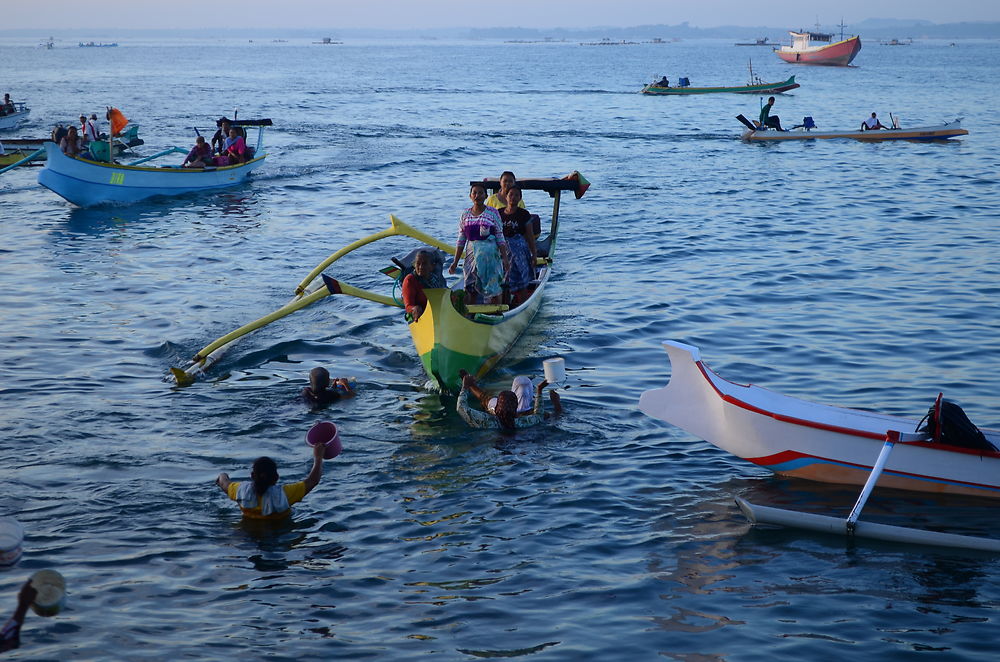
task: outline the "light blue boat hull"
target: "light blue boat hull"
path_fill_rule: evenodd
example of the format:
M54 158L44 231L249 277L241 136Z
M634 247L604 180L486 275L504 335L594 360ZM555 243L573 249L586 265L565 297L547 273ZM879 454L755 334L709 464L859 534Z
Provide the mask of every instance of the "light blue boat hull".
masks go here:
M53 142L46 142L46 167L38 174L38 183L74 204L83 207L105 204L128 204L159 196L174 196L229 187L242 183L253 170L263 164L265 155L243 164L203 170L199 169L163 168L102 163L65 156Z

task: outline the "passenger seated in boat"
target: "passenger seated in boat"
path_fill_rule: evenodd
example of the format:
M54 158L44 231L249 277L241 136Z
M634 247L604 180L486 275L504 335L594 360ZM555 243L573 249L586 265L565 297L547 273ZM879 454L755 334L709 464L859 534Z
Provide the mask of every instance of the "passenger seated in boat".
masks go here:
M509 171L504 171L499 178L500 188L498 192L491 195L487 198L485 204L496 209L501 209L507 206L507 193L512 186L516 185L516 178L513 172ZM519 206L524 207L523 200Z
M435 270L435 255L426 250L420 250L416 255L413 262L413 270L403 279L402 288L402 295L405 311L408 317L408 321L415 322L419 320L426 308L428 302L423 288L436 288L445 286L439 270Z
M85 151L82 138L81 139L75 126L70 126L67 130L67 132L60 142L60 148L62 152L68 156L76 157L83 156Z
M659 87L669 87L669 80L664 76L658 81L653 84L654 86Z
M212 149L207 143L204 137L199 135L196 139L196 143L187 155L181 167L192 168L203 168L212 163Z
M9 93L5 93L4 98L3 105L3 109L5 112L5 114L12 114L16 112L16 108L13 102L10 97Z
M537 254L531 214L519 204L523 203L520 187L513 185L507 192L507 206L499 211L504 235L507 242L510 257L507 275L506 302L512 309L528 299L532 293L531 284L535 279L535 268Z
M355 393L347 378L338 378L331 380L328 370L322 367L316 367L311 370L309 375L310 385L302 390L301 395L309 403L315 405L326 405L344 398L353 397Z
M785 131L781 127L780 122L780 118L777 116L770 115L770 111L775 101L775 97L770 96L767 104L762 107L759 118L760 124L762 128L773 128L779 131Z
M462 371L462 388L459 394L456 406L458 414L472 427L486 429L498 429L508 432L537 425L545 420L544 403L542 394L548 382L543 380L536 386L532 406L530 413L518 414L519 404L518 396L511 390L501 391L496 397L491 410L483 411L470 407L468 400L471 392L481 402L485 397L472 376ZM561 403L558 393L552 389L550 396L555 416L561 413ZM490 403L486 401L484 408Z
M67 129L63 124L58 124L53 130L52 135L52 139L56 144L61 146L62 139L67 135Z
M279 476L276 464L270 457L260 457L253 463L250 481L238 482L231 481L228 473L220 473L216 480L217 486L224 491L231 500L237 501L245 518L261 520L279 520L288 517L291 512L290 507L304 498L321 480L325 449L325 444L317 443L312 447L313 463L311 470L303 481L277 486Z
M225 147L225 154L228 158L229 164L235 164L244 163L247 159L247 147L244 138L235 127L230 129L230 136Z
M231 125L231 121L225 117L221 117L217 122L217 130L211 139L210 144L214 153L219 154L224 153L224 144L229 136Z
M875 112L872 112L870 117L863 120L860 131L887 129L884 125L882 125Z
M496 210L485 205L486 193L485 185L478 183L471 185L469 196L474 204L461 215L455 256L449 268L449 273L454 274L467 245L468 249L464 263L464 285L467 301L473 303L496 304L500 302L505 274L509 261L509 255L499 216Z

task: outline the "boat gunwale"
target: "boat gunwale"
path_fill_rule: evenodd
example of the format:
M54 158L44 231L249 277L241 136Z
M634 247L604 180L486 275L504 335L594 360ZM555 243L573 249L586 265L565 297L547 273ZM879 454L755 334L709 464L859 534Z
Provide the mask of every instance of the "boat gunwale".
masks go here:
M784 394L751 383L741 384L730 380L718 374L704 363L702 359L690 357L714 392L725 402L754 413L768 417L780 422L862 438L885 441L886 433L879 433L801 418L792 416L759 406L725 391L720 386L719 382L740 389L755 389L766 394L789 399L814 407L818 407L855 416L876 417L908 422L913 426L913 419L848 407L813 402ZM920 447L940 451L996 458L1000 460L1000 451L991 451L971 449L955 446L949 446L926 441L899 441L901 445ZM988 429L980 429L985 432L996 433L996 431Z

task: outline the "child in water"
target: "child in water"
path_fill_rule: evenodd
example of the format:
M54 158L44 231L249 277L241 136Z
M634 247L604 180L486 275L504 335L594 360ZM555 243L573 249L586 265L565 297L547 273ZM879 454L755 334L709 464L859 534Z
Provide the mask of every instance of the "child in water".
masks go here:
M238 502L245 518L261 520L272 520L283 519L289 516L291 512L290 507L304 498L321 480L325 448L324 444L317 444L312 447L313 459L312 469L304 480L279 486L277 482L279 478L276 463L270 457L260 457L253 463L250 482L232 482L227 473L220 473L215 482L232 500Z
M310 386L303 388L302 397L312 405L325 405L347 397L353 397L355 393L346 377L334 379L332 385L329 372L324 367L315 367L310 372Z

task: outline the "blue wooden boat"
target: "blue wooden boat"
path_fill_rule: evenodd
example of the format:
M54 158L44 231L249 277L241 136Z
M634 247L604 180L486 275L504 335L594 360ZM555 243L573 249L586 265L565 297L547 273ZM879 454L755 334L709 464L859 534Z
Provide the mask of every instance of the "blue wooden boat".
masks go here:
M263 127L271 125L271 119L234 121L233 126L259 128L253 159L236 165L201 168L182 168L178 164L156 167L149 162L171 154L187 154L188 150L175 147L128 164L111 163L64 155L55 143L45 142L46 166L38 175L38 182L73 204L84 207L108 203L127 204L158 196L173 196L234 186L245 181L251 172L263 164L267 154L262 151Z

